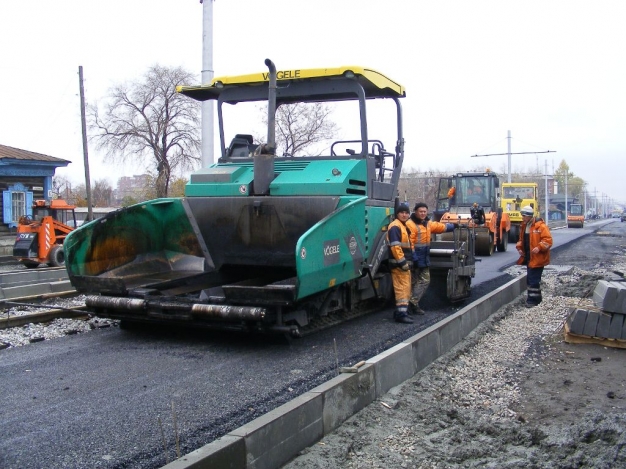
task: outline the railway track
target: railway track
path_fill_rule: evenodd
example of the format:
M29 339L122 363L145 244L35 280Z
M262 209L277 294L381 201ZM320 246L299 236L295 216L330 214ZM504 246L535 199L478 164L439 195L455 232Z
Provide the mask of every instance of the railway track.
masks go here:
M54 305L46 305L42 304L8 301L0 304L2 310L0 320L0 329L5 329L13 327L20 327L26 324L49 322L60 318L87 319L89 316L86 306L65 307ZM26 308L28 312L21 312L18 308ZM42 311L30 311L35 308L38 308Z

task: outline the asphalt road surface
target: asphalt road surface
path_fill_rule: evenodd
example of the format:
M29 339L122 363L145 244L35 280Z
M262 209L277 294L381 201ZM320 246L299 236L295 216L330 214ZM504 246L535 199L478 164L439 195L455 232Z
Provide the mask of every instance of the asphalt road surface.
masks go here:
M0 461L3 469L54 468L156 468L175 458L177 446L180 454L185 454L264 414L336 375L338 367L347 366L376 355L455 311L442 298L434 287L421 302L428 313L412 326L394 323L391 310L381 311L288 343L264 337L258 338L243 335L153 328L143 331L109 328L0 351ZM514 263L518 256L511 244L507 253L497 253L478 262L472 300L505 283L510 277L501 273L502 269ZM578 230L554 230L555 252L564 250L569 242L602 226L597 223Z

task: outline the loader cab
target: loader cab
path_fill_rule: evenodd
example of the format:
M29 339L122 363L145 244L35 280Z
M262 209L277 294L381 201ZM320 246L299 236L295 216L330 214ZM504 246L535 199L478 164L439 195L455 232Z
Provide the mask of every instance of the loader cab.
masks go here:
M75 206L67 204L63 199L56 199L51 201L41 200L36 200L33 205L32 210L32 219L35 221L40 222L44 220L44 218L50 216L52 219L65 225L69 225L76 226Z

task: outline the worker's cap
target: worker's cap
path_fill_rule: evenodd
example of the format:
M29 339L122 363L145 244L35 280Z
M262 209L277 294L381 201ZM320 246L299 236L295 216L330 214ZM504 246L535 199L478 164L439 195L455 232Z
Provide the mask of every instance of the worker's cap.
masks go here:
M533 207L529 206L526 206L521 209L521 215L524 216L532 216L534 215L534 211Z
M400 213L401 212L405 212L410 213L410 209L408 204L406 203L401 203L397 206L396 210L396 214Z

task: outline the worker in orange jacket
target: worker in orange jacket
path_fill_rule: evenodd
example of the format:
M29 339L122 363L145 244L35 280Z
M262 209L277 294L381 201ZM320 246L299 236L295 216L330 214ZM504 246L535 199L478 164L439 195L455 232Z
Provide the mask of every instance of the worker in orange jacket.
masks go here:
M451 223L443 223L431 221L427 216L428 208L427 204L419 202L415 205L414 210L406 224L411 233L410 236L413 247L413 264L411 276L411 298L409 304L409 313L420 314L424 314L424 310L419 307L419 301L429 286L430 280L430 250L431 234L435 234L452 231L455 225Z
M389 224L387 232L387 242L389 249L389 263L394 291L396 304L396 309L394 312L394 318L396 322L409 324L414 321L408 316L408 308L411 290L412 245L410 239L410 232L407 227L406 223L410 216L410 211L409 206L405 203L400 203L396 210L396 218Z
M516 264L527 266L527 295L526 306L530 308L538 305L542 300L542 296L540 286L542 274L545 266L550 263L550 248L552 247L553 241L549 228L544 222L543 219L534 217L534 209L530 206L526 206L521 209L522 223L520 230L520 238L516 245L520 257Z

